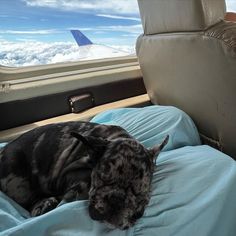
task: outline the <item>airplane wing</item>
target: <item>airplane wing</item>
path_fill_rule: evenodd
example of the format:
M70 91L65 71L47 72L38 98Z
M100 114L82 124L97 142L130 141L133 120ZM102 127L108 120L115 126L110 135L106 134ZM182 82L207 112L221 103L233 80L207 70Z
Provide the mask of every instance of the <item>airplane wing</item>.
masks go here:
M71 30L71 32L74 38L78 45L79 46L91 45L93 44L81 31L77 30Z
M131 55L131 53L113 48L105 45L95 44L88 38L79 30L71 30L71 32L76 42L79 47L79 52L81 61L82 60L93 59L106 58L111 57L124 56Z

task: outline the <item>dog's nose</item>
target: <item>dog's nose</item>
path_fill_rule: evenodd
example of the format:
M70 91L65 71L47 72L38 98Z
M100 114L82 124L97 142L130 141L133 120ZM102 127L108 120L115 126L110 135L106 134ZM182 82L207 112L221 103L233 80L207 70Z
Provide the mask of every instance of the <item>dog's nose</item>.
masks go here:
M123 207L125 200L125 196L122 194L114 194L110 196L108 202L109 200L109 206L110 204L111 208L116 209L121 209L119 208Z
M106 219L106 215L100 212L94 207L90 205L89 208L89 214L92 219L98 221L102 221Z

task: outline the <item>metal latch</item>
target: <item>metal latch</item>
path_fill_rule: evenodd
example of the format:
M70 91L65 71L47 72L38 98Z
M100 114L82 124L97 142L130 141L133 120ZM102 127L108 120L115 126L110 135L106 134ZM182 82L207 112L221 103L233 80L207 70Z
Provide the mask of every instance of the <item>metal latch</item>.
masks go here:
M94 99L92 95L93 94L88 93L87 94L77 95L70 98L69 101L72 114L73 113L78 113L85 110L90 108L94 106Z

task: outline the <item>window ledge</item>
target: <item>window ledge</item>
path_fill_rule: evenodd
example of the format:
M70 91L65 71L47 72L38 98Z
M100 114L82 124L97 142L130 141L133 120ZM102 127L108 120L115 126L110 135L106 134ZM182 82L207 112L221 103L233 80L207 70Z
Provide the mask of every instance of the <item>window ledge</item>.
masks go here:
M8 130L0 131L0 142L5 142L9 141L30 130L34 128L49 124L63 122L71 121L88 120L99 113L103 112L107 110L112 109L126 107L130 107L141 106L145 105L150 104L150 100L147 94L129 98L110 103L95 107L79 113L78 114L74 114L72 113L52 118L33 123L18 127L9 129Z

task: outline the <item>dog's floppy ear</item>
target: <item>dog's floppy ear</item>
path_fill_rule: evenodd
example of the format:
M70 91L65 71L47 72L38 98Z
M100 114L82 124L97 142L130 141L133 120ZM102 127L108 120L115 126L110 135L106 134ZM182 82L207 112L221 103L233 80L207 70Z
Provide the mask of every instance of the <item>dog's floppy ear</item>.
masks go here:
M155 164L156 160L156 159L158 155L161 151L166 145L167 144L169 139L169 135L167 135L161 144L156 145L152 148L148 150L150 151L153 158L153 161Z
M76 138L82 142L83 142L83 144L90 148L94 150L100 149L104 149L107 145L109 141L105 139L99 137L89 136L84 136L76 132L71 132L71 135Z

